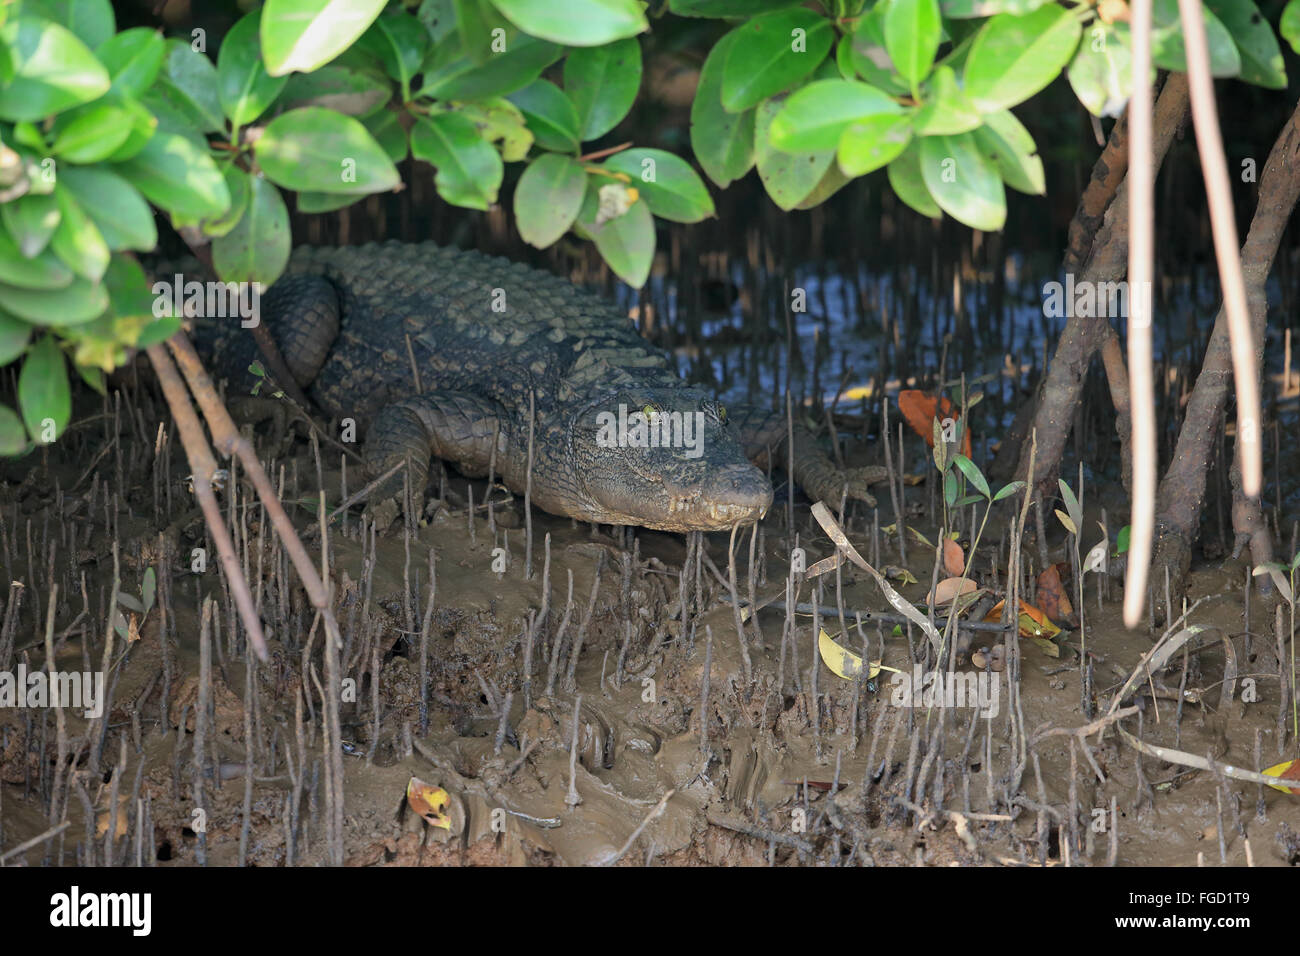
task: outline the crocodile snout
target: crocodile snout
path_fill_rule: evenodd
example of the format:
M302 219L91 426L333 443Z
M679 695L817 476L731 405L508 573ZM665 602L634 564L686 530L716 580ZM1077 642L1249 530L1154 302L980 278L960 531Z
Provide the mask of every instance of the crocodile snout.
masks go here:
M718 518L734 520L754 520L766 512L773 500L772 486L762 471L749 463L725 466L712 475L705 484L702 495L702 501Z

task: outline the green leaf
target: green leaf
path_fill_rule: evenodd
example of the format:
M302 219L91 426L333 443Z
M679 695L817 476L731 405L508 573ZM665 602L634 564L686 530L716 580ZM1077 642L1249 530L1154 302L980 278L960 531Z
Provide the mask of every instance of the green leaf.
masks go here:
M534 143L534 133L527 127L524 113L514 103L502 98L494 98L485 102L456 104L453 111L472 121L482 140L497 146L505 163L525 160Z
M1179 11L1178 0L1152 0L1152 61L1158 68L1186 72L1186 56L1183 31ZM1211 74L1216 77L1234 77L1242 71L1242 61L1231 34L1215 14L1204 5L1202 9L1208 47Z
M727 18L745 17L797 5L801 0L669 0L668 7L674 14L687 17Z
M796 8L755 17L733 31L735 37L727 50L721 85L722 106L730 113L744 112L770 96L786 90L815 70L825 57L833 40L833 31L829 21L810 10ZM703 76L697 97L703 92Z
M841 170L837 163L833 163L827 169L816 187L795 209L800 210L807 210L819 205L851 181Z
M7 47L12 59L13 75L9 82L0 86L0 119L36 121L97 98L111 87L109 75L87 46L68 29L50 21L28 17L20 17L0 27L0 46Z
M715 214L714 204L705 185L690 165L679 156L659 149L637 148L614 154L603 162L604 168L631 176L631 185L641 192L651 213L661 218L683 223L698 222Z
M484 99L509 93L528 85L563 54L563 47L525 35L516 35L503 39L504 49L489 56L485 63L478 65L468 56L463 56L425 72L420 97L462 101Z
M484 210L496 202L503 175L501 155L480 137L473 123L456 113L443 113L418 119L411 131L410 142L413 157L430 163L436 167L435 185L440 196L453 205Z
M267 71L273 78L297 71L308 73L326 64L349 46L363 34L384 8L386 0L267 0L263 9L260 27L261 46Z
M1024 481L1013 481L1003 486L993 497L994 502L999 501L1018 493L1022 489L1027 485Z
M580 144L580 124L578 111L570 98L554 84L547 80L539 79L510 95L506 98L521 110L538 145L546 149L562 152L576 152Z
M114 34L116 27L114 11L110 0L23 0L23 13L44 18L63 25L74 34L90 49L94 49L106 41Z
M279 189L262 177L250 177L248 204L242 217L226 235L214 239L212 245L213 263L219 277L226 282L260 282L267 287L281 275L288 261L291 246L289 216Z
M360 199L360 195L344 194L337 194L307 191L299 191L296 195L298 212L306 214L327 213L350 206Z
M250 176L232 162L221 163L220 168L232 201L224 212L216 216L205 218L199 223L199 227L204 235L214 238L227 235L239 221L247 207L249 199Z
M938 0L891 0L886 9L883 22L885 46L900 75L915 89L929 73L939 46L942 31Z
M141 191L149 201L176 216L196 219L221 214L228 206L230 197L221 174L211 157L183 136L167 132L157 132L136 156L113 168Z
M1042 195L1046 193L1044 169L1041 158L1037 154L1037 147L1032 137L1016 117L1008 110L986 114L985 124L973 133L976 145L993 164L1006 184L1021 192L1034 195Z
M201 132L218 132L224 130L224 116L218 91L217 69L208 57L192 49L190 45L178 39L167 40L163 73L158 82L171 98L177 100L193 114Z
M95 163L104 160L123 144L131 132L130 115L122 108L111 103L97 102L61 115L55 126L55 139L50 148L53 154L72 163Z
M145 569L143 577L141 594L144 608L144 613L147 615L154 605L157 591L156 573L153 567L151 566Z
M157 230L152 211L138 190L108 166L70 167L63 169L60 184L68 190L98 229L110 250L134 250L144 252L152 251L157 246Z
M22 354L26 349L31 336L32 328L30 324L0 311L0 366L7 365Z
M59 213L57 203L52 194L40 195L30 193L14 201L0 204L0 210L5 228L17 243L22 256L28 259L35 257L46 247L59 221Z
M955 219L973 228L988 231L998 231L1004 226L1006 215L1005 194L1002 181L995 167L983 157L972 133L948 137L928 137L920 140L921 173L929 193L941 208Z
M943 16L955 19L961 19L986 17L1001 13L1021 15L1031 13L1049 0L940 0Z
M320 107L306 107L281 114L267 125L254 147L257 163L268 179L287 189L356 195L392 190L401 182L397 170L383 149L358 120Z
M599 205L598 185L594 177L588 188L578 221L584 232L591 236L602 257L616 275L632 287L640 289L648 277L654 259L655 237L653 217L646 202L638 200L631 205L625 214L596 226L595 221Z
M1095 116L1117 117L1123 112L1131 95L1133 83L1131 59L1131 43L1127 25L1095 23L1084 37L1068 67L1067 74L1070 84L1079 100Z
M867 13L859 17L851 35L841 41L842 48L847 41L847 59L854 71L874 87L895 95L909 94L911 90L899 74L885 46L884 31L884 16L888 9L888 4L877 4Z
M1205 0L1205 6L1218 17L1230 34L1237 48L1241 62L1240 79L1253 84L1274 89L1286 89L1287 76L1283 59L1273 30L1252 0Z
M973 130L979 127L982 121L980 113L961 90L951 66L941 65L935 69L931 80L923 95L923 102L912 125L918 136L953 135Z
M61 183L54 192L60 211L60 223L51 239L50 248L74 272L93 282L99 282L107 268L110 256L110 252L102 234L74 197L69 189Z
M386 73L400 84L405 97L409 93L411 82L419 71L429 48L429 38L427 32L418 20L406 13L399 12L386 14L377 19L363 39L362 45L376 53Z
M73 272L59 260L52 251L46 250L34 257L25 256L20 247L7 231L0 231L0 281L24 288L43 289L65 287L73 281ZM57 205L57 200L51 195L49 199ZM7 209L9 204L1 208Z
M971 459L962 454L956 454L953 460L966 478L979 492L986 499L990 499L991 493L988 483L980 470Z
M287 81L284 76L273 77L268 74L262 62L259 37L259 12L255 11L242 17L227 33L221 44L217 61L218 93L223 112L236 128L251 124L266 110L281 92Z
M71 415L71 396L64 357L53 336L46 334L27 351L18 382L18 396L22 417L31 436L38 444L45 444L55 439L66 427Z
M1279 32L1296 53L1300 53L1300 0L1289 0L1282 13L1279 25Z
M496 9L522 31L533 36L574 47L598 46L636 35L649 28L642 6L634 0L564 0L563 4L550 0L492 0Z
M524 241L537 248L546 248L559 239L572 225L582 207L586 191L587 176L580 164L570 157L548 152L530 163L521 176L514 193L514 209L517 228Z
M1023 16L1000 14L989 20L977 33L968 55L964 71L965 93L982 112L990 112L1009 107L1031 97L1052 82L1073 56L1081 31L1080 23L1073 13L1055 5L1049 5Z
M276 103L277 108L285 110L307 106L319 106L360 118L365 118L380 111L392 97L392 85L386 78L374 73L348 66L331 65L320 68L310 73L295 73L290 76Z
M0 283L0 307L19 317L40 326L69 326L88 321L103 313L108 306L109 298L104 286L76 276L67 286L55 289L32 290Z
M904 151L912 140L912 121L910 116L879 115L856 122L848 127L841 136L836 155L839 167L847 176L861 176L885 166L890 163Z
M132 98L123 98L117 103L126 111L130 118L130 131L126 139L120 147L107 157L107 161L113 163L122 162L139 154L161 125L155 115L138 101ZM165 81L160 78L153 89L158 92ZM175 128L168 131L185 135ZM187 136L193 142L197 135ZM192 128L188 131L193 134Z
M409 151L407 131L401 124L398 112L391 110L383 110L365 118L362 123L384 150L389 159L395 164L405 159Z
M461 49L476 64L483 65L494 52L492 48L494 29L506 27L508 23L487 0L451 0L451 21L459 31Z
M166 44L160 33L147 27L135 27L114 35L96 48L96 56L109 72L113 90L119 94L138 97L153 84L161 70L166 52Z
M790 95L771 122L769 137L775 148L791 153L833 150L837 147L844 131L853 123L876 116L900 116L904 111L903 107L883 92L867 84L855 80L829 79L812 82Z
M760 178L768 194L779 208L787 211L796 207L812 193L834 159L834 149L826 149L819 152L797 155L779 150L770 142L772 121L781 111L787 98L779 94L756 107L755 146L756 164Z
M1122 554L1128 551L1130 545L1131 527L1127 525L1121 528L1117 533L1116 554Z
M716 43L706 59L701 71L691 111L690 135L693 152L704 171L721 189L745 175L755 162L754 147L755 116L752 110L737 114L726 112L721 102L723 71L730 50L739 35L734 29Z
M913 141L887 168L887 174L891 187L899 198L908 206L922 215L931 218L939 218L943 212L930 193L922 173L919 141Z
M8 457L19 456L27 447L27 437L21 421L13 410L7 406L0 404L0 455Z
M563 70L564 87L577 109L581 141L594 140L613 129L627 114L636 98L642 77L642 57L639 41L634 38L627 38L608 45L575 49L566 58Z

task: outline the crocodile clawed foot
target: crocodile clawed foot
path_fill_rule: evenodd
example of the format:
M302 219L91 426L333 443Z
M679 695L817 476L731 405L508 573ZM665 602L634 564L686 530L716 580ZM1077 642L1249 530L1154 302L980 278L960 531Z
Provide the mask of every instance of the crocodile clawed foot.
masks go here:
M869 486L887 480L889 474L885 468L878 466L866 466L868 467L848 468L837 472L834 478L827 482L826 494L820 496L832 507L838 508L841 493L845 492L848 499L864 501L869 507L875 507L877 503L876 497L869 492Z

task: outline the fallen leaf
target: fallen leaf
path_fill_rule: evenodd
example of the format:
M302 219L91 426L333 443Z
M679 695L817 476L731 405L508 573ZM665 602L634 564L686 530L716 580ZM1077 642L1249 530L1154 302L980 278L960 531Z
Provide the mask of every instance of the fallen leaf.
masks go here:
M1292 781L1300 780L1300 760L1291 760L1271 767L1262 771L1264 775ZM1277 785L1269 785L1274 789L1290 793L1300 793L1300 788L1293 788Z
M945 538L943 542L943 554L944 568L950 576L961 576L965 569L965 559L963 550L959 544L950 538Z
M819 651L823 661L830 670L837 676L847 680L855 679L862 669L862 658L836 643L823 628L819 635ZM883 666L879 660L871 663L868 678L874 678L883 670L896 671L895 668Z
M970 579L957 576L941 579L927 597L927 605L938 606L949 604L960 595L968 594L979 589L976 583Z
M1037 597L1043 613L1051 620L1066 620L1073 615L1072 605L1062 583L1058 566L1054 564L1049 566L1037 578Z
M450 831L451 827L451 817L446 811L450 802L449 795L442 788L431 785L412 776L408 783L406 794L408 805L413 811L431 825Z
M1039 608L1022 601L1020 605L1020 616L1018 624L1018 631L1021 636L1029 638L1045 638L1049 640L1059 634L1061 629L1051 622ZM1000 621L1005 601L999 601L984 618L986 622Z
M948 398L944 397L941 402L931 395L920 390L909 389L899 391L898 402L900 411L910 427L918 434L922 436L930 447L934 446L934 422L949 418L957 419L961 416ZM962 453L969 458L971 454L971 441L969 431L963 429Z

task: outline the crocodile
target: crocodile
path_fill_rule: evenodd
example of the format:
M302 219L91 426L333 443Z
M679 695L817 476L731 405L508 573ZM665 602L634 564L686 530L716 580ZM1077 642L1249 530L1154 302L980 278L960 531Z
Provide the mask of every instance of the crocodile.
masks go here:
M405 462L412 490L421 505L433 458L452 463L466 477L486 476L491 469L509 489L554 514L590 522L679 532L724 530L761 519L773 501L773 488L760 464L784 469L793 445L793 476L809 497L839 504L842 493L875 504L867 486L884 478L883 468L839 469L817 445L810 431L796 422L791 443L785 413L752 406L727 408L708 393L681 380L666 356L641 337L631 320L602 299L555 275L504 259L428 243L387 242L350 247L297 247L284 273L261 297L260 314L302 393L333 417L354 420L365 441L362 455L373 478ZM195 329L201 350L212 354L217 372L236 388L253 384L249 369L258 356L252 337L225 319L219 329ZM373 496L395 509L400 475Z

